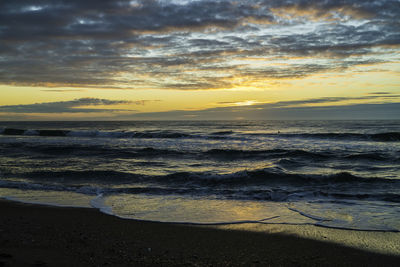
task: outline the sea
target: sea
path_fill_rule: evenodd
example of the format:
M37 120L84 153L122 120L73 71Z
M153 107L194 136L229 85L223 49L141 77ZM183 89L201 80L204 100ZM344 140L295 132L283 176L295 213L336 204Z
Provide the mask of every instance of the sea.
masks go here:
M369 231L400 232L400 120L384 120L328 121L137 121L73 122L0 122L0 198L31 203L76 207L91 207L105 213L124 218L150 221L213 225L251 223L258 224L313 225L321 227Z

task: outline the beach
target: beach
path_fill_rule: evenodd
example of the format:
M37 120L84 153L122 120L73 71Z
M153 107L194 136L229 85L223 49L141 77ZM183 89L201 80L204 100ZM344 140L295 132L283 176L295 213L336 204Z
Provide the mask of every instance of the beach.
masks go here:
M400 257L395 255L387 255L375 253L326 242L297 237L293 235L267 233L228 229L223 230L210 227L150 222L122 219L104 214L95 209L55 207L20 203L0 200L0 266L149 266L153 265L174 266L365 266L399 266Z

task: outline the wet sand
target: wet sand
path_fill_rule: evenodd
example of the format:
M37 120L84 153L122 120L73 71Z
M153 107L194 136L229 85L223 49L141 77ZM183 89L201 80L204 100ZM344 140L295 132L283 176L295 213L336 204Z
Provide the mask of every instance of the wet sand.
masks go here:
M271 234L238 230L224 230L206 227L126 220L103 214L94 209L74 208L62 208L18 203L0 200L0 266L152 266L156 265L171 266L335 266L400 266L400 257L364 251L331 243L281 234Z

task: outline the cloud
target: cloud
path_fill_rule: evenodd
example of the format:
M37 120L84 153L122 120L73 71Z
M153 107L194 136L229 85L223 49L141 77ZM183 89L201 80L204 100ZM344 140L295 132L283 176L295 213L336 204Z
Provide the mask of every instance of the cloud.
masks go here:
M299 107L307 105L320 104L330 104L339 102L350 101L371 100L382 100L387 98L388 97L396 98L400 98L400 96L398 95L389 95L391 96L383 95L367 95L369 96L351 97L326 97L309 99L301 100L287 101L283 101L272 104L266 104L266 107L271 108L293 107Z
M327 97L271 103L267 103L248 105L238 105L234 102L220 102L220 104L231 104L232 106L212 108L200 110L175 110L167 112L156 112L129 114L118 116L119 119L173 120L183 120L187 119L206 120L226 120L245 119L249 120L288 119L387 119L397 119L400 115L400 103L385 103L385 96L375 96L370 95L361 97ZM346 101L355 101L353 100L366 101L372 101L372 103L346 104ZM399 99L400 95L393 95Z
M206 120L293 120L297 120L322 119L320 120L330 119L343 120L344 117L349 120L354 119L375 119L384 120L388 119L397 120L400 115L400 103L385 103L383 104L359 104L337 105L323 106L301 107L267 108L252 108L248 107L232 108L223 108L194 111L187 111L179 110L167 112L141 113L126 115L119 115L113 118L129 120Z
M129 101L119 100L112 100L93 98L81 98L69 101L51 102L30 104L24 105L10 105L0 106L0 112L11 113L86 113L101 112L105 112L128 111L121 109L112 109L90 108L81 108L87 106L105 106L116 105L133 104L142 105L146 102L145 100L133 102Z
M85 90L79 89L45 89L40 91L47 92L53 92L57 93L70 92L81 92Z
M136 101L130 101L130 103L137 105L141 105L143 106L150 102L159 102L162 100L138 100Z
M371 95L391 95L391 93L389 92L372 92L367 94Z
M264 78L277 79L299 78L326 71L341 71L359 64L390 62L396 59L400 45L400 6L397 0L363 1L359 0L247 0L243 1L229 0L189 0L185 1L149 0L106 0L102 1L86 0L18 0L20 1L0 1L0 84L29 86L144 89L150 88L183 90L233 88L240 86L228 78L244 75L248 84L255 84ZM263 58L263 64L254 65L246 61L246 57ZM273 64L277 58L285 58L287 65L278 67ZM298 56L311 58L301 61L297 60Z

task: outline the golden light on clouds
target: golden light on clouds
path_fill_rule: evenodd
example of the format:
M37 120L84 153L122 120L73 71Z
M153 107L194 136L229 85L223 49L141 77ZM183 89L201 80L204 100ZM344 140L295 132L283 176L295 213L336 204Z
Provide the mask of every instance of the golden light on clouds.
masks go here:
M35 5L27 0L0 4L2 17L6 19L0 34L1 41L0 104L0 117L32 115L53 118L77 117L76 113L48 113L20 112L35 103L65 102L88 98L117 101L130 101L131 104L117 104L106 107L110 110L107 115L99 111L97 116L107 118L118 117L123 110L132 114L165 112L184 110L205 110L225 106L229 103L237 107L256 106L261 104L329 97L349 97L348 101L343 100L340 104L397 103L400 85L400 42L397 21L399 10L392 7L389 0L370 2L351 0L343 4L336 1L296 1L286 2L218 0L211 7L206 0L190 1L122 1L105 5L91 6L83 1L69 1L67 5L55 5L50 1ZM361 97L377 91L389 93L371 98ZM52 15L59 12L67 15L63 21ZM79 114L88 118L95 114ZM326 102L311 105L331 105Z

